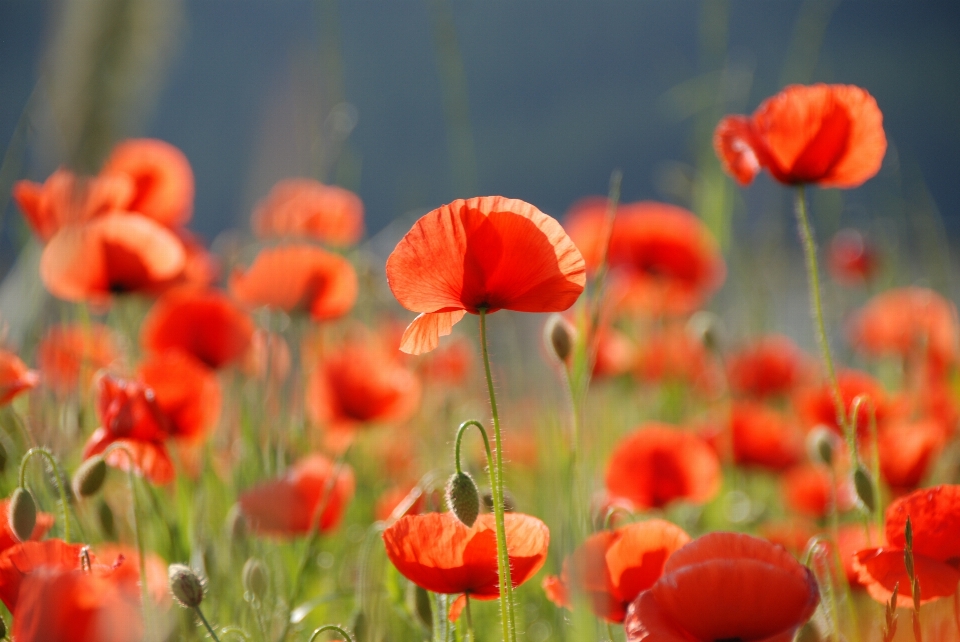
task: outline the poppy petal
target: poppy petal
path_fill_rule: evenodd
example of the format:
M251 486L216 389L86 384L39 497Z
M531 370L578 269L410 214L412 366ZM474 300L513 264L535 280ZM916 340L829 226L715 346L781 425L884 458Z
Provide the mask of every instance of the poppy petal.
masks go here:
M725 171L732 176L743 186L749 185L760 171L761 167L756 148L759 144L752 132L750 120L743 116L728 116L721 120L715 132L713 142L716 153L723 164Z
M420 313L406 328L401 338L400 350L408 354L417 355L432 351L438 346L440 337L451 334L453 325L460 321L466 313L463 309L458 311L446 312Z
M906 571L904 550L895 548L863 549L855 554L853 560L853 567L860 583L864 585L871 597L880 602L887 602L892 595L893 588L899 583L899 595L910 595L911 581ZM954 595L960 582L960 571L946 563L921 555L914 554L914 569L921 588L921 603L926 603L940 598Z
M167 227L183 226L189 219L192 213L194 190L194 176L187 157L176 147L163 141L154 139L132 139L121 142L114 147L103 168L102 175L120 174L131 178L135 188L126 209L146 216Z

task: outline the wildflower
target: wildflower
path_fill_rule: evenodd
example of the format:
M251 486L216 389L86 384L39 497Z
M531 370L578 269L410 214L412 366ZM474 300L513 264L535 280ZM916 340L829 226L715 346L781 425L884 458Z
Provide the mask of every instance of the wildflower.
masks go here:
M760 399L789 394L806 379L810 369L806 355L801 351L791 339L780 335L768 335L751 342L727 358L727 377L730 389L736 394Z
M49 327L40 342L37 352L37 362L41 374L43 385L51 388L59 394L64 395L80 390L86 390L97 371L110 365L119 358L120 352L115 336L110 328L104 325L94 323L89 325L75 324L64 324Z
M300 460L280 479L263 483L242 492L239 501L242 512L253 531L263 534L286 537L308 534L316 519L320 532L325 532L336 528L354 492L354 478L352 470L344 464L332 485L330 479L335 470L334 464L323 455L314 454ZM321 515L317 519L316 512L324 507Z
M0 599L11 613L16 613L21 585L24 579L37 568L49 568L63 570L80 570L82 545L72 545L56 539L41 541L30 541L17 544L0 552Z
M191 218L194 194L194 178L188 159L178 148L164 141L153 139L130 139L121 142L114 147L101 172L101 176L119 175L127 177L133 182L133 193L123 209L141 214L166 227L173 228L183 225Z
M256 306L264 305L289 312L303 310L309 312L312 318L317 321L336 319L348 313L356 300L358 288L356 272L348 261L340 256L310 245L287 245L261 251L247 272L235 271L230 280L230 291L237 300L245 305Z
M221 387L214 371L187 353L175 350L149 356L137 369L138 380L151 390L158 409L168 420L165 424L166 433L171 437L194 443L201 441L216 424L219 417L222 397Z
M915 489L919 485L930 469L947 442L948 434L944 427L936 419L927 418L910 421L896 421L885 425L878 435L877 447L879 451L880 471L883 478L895 492Z
M356 194L340 187L324 185L314 180L301 178L280 181L275 185L266 198L257 205L251 220L254 232L259 238L282 237L292 236L310 238L337 246L353 245L362 237L364 210L362 201Z
M784 469L798 462L803 455L804 445L800 430L784 415L759 403L742 401L734 403L730 410L730 430L732 435L733 459L739 465L756 466L776 471Z
M39 374L35 371L28 369L18 356L11 352L0 349L0 405L8 404L19 394L36 386L40 381Z
M634 373L639 379L646 382L679 382L691 384L700 391L708 394L716 392L722 381L722 372L704 344L683 326L678 324L671 324L649 333L637 349Z
M571 592L583 591L589 596L591 610L598 616L612 622L623 622L628 605L643 591L648 589L661 576L665 562L672 553L689 542L690 538L682 529L666 521L653 519L609 531L600 531L587 538L564 562L561 577L549 576L542 582L548 598L560 607L572 608Z
M763 167L778 181L790 185L813 183L823 187L855 188L875 175L880 168L887 144L882 124L882 115L873 96L857 86L816 84L812 86L793 85L763 102L751 117L729 115L719 123L714 135L714 148L726 171L743 185L748 185Z
M844 229L835 234L828 247L827 264L828 270L835 280L843 285L849 286L860 285L874 279L880 267L880 258L878 250L866 241L864 237L859 231L852 229Z
M493 600L499 597L497 551L493 514L480 515L472 527L467 527L451 513L428 513L402 517L382 533L388 557L400 573L417 585L429 591L446 594L460 594L482 600ZM509 513L504 516L512 586L520 586L539 570L546 558L549 541L549 531L544 523L534 517L519 513ZM451 606L450 619L455 620L466 601L461 597Z
M423 216L397 245L386 264L387 279L394 296L406 309L421 313L408 327L401 340L401 351L414 354L432 351L438 344L439 337L447 335L466 312L476 314L506 309L527 312L551 312L567 310L576 300L585 286L585 269L582 256L558 222L523 201L494 196L455 201Z
M853 409L854 400L860 395L869 400L860 404L858 412L855 418L858 436L863 437L869 435L872 414L871 406L877 422L881 422L888 414L888 405L887 396L881 385L868 374L854 370L846 370L838 373L838 383L845 413L849 416ZM795 395L794 402L797 412L805 426L809 428L819 425L823 425L842 435L841 427L839 423L830 385L824 384L818 387L802 390Z
M606 475L606 488L612 500L628 500L636 509L661 508L674 501L683 500L703 504L715 495L720 485L720 463L714 450L700 437L692 433L678 430L666 424L648 423L619 442L610 457Z
M4 499L0 501L0 553L20 543L10 526L8 513L10 501L9 499ZM38 512L36 516L35 526L28 540L35 541L40 540L52 526L54 522L54 517L50 513Z
M834 488L833 479L829 471L822 466L811 464L800 464L785 472L781 481L781 490L786 507L802 515L823 519L828 513L835 495L841 510L851 508L854 502L851 488L844 486Z
M158 299L144 320L141 329L141 344L151 353L161 353L172 348L187 352L211 368L219 368L241 359L249 348L254 330L254 322L223 293L217 290L197 290L180 288L168 292Z
M812 572L797 562L785 549L758 538L736 533L714 532L694 540L671 555L664 567L662 577L630 605L625 622L627 641L682 640L692 642L712 642L718 640L746 640L757 641L790 640L798 628L811 618L819 602L819 592Z
M135 586L140 580L140 573L139 554L135 547L114 543L103 543L95 546L96 558L103 560L114 560L116 579L133 582ZM170 594L168 588L168 574L166 562L157 554L147 551L145 561L148 593L155 604L166 607L171 604ZM122 564L116 564L116 560L123 560Z
M694 311L712 295L724 281L726 270L718 245L704 224L692 213L680 207L656 202L639 202L620 206L613 227L606 256L613 275L621 278L615 294L623 307L655 314L687 314ZM571 237L583 254L588 268L596 269L603 254L608 205L606 199L587 199L574 206L565 223Z

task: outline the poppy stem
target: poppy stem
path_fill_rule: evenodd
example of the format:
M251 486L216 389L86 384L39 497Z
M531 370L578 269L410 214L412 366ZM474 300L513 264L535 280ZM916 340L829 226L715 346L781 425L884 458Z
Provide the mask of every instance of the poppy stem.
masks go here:
M295 603L299 600L303 582L303 576L313 556L313 552L321 532L320 525L321 519L333 494L333 490L340 476L348 452L349 446L338 456L333 473L326 481L321 499L312 517L308 540L304 548L303 553L298 563L293 585L287 604L288 614L284 621L284 626L277 642L284 642L289 632L291 624L290 615L295 608Z
M466 620L469 639L469 642L474 642L475 638L472 614L471 602L469 597L469 593L464 593L465 601Z
M816 245L807 213L804 185L799 185L796 190L795 209L799 231L805 255L809 292L811 300L811 312L814 323L817 340L821 353L837 415L837 420L844 434L848 431L848 422L825 329L822 306Z
M470 426L475 426L480 432L482 436L487 459L488 466L492 472L493 458L486 431L480 422L476 420L469 420L462 423L458 429L455 444L455 467L458 474L462 473L461 462L461 443L463 435ZM494 483L491 474L491 484Z
M48 449L41 447L33 447L26 452L21 460L18 477L19 487L25 488L25 481L26 465L31 457L35 455L39 455L48 461L53 470L56 484L59 494L62 506L64 518L64 539L66 543L70 543L70 524L68 503L65 488L65 484L60 476L60 469L57 460Z
M211 625L210 625L199 606L195 606L194 609L207 630L215 641L216 642L220 642L220 641Z
M353 642L353 637L338 625L329 624L319 627L318 629L314 630L311 636L308 640L308 642L313 642L322 633L328 631L333 631L344 637L346 642Z
M495 457L490 466L492 483L491 489L495 519L498 556L498 569L502 625L504 642L516 642L512 583L505 529L502 452L500 425L489 358L486 331L486 309L479 309L480 341L487 383L494 429Z

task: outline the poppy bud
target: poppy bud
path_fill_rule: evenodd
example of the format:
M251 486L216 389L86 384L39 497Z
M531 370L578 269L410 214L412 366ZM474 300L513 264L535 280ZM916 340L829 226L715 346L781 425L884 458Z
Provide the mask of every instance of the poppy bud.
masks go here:
M37 507L34 499L28 490L22 487L18 487L11 496L9 506L9 526L19 541L24 542L28 540L32 534L36 523Z
M228 514L226 522L226 528L228 539L232 545L240 545L246 540L247 532L247 521L238 503L231 508Z
M115 521L112 509L110 507L105 501L101 501L98 506L97 510L101 528L107 539L116 539Z
M870 474L862 466L858 466L853 473L853 480L855 489L857 496L864 506L869 512L873 512L876 507L876 500L873 483Z
M821 425L814 428L809 435L807 441L808 454L811 460L828 466L832 465L834 458L836 449L839 439L835 433L829 429Z
M721 322L718 316L712 313L704 311L698 311L690 317L687 323L687 330L691 336L703 344L706 348L712 352L718 351L721 343L721 339L722 331Z
M262 601L267 591L269 583L265 567L259 559L255 558L249 558L245 564L242 571L242 579L244 590L251 594L257 601Z
M468 527L472 527L478 517L480 500L478 488L471 476L463 471L451 476L446 487L446 500L450 509L459 520Z
M90 497L98 493L104 482L107 472L107 468L104 458L98 455L87 460L80 465L75 473L72 485L75 495L83 498Z
M6 469L7 455L6 449L0 441L0 474Z
M554 313L550 315L544 327L544 341L549 351L561 362L565 362L572 353L575 339L576 331L570 323L559 314Z
M204 594L204 588L203 583L196 573L188 566L181 564L171 564L168 569L170 590L176 601L184 608L196 608L201 604Z
M514 512L516 509L516 504L512 496L504 489L503 498L503 508L505 512ZM493 510L494 503L493 500L492 492L488 490L483 493L482 498L484 506L489 510Z

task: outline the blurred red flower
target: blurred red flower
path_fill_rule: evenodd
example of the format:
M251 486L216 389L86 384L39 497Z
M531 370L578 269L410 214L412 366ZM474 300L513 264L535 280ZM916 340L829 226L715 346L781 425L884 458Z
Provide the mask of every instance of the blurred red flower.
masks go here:
M104 325L94 323L89 325L79 324L63 324L49 327L40 342L37 352L37 361L41 374L43 384L63 395L86 390L97 371L110 365L119 358L120 353L115 336L110 328Z
M862 402L856 417L857 433L859 437L869 436L871 417L871 401L878 424L888 415L888 401L886 393L880 384L868 374L854 370L846 370L838 373L837 378L845 414L849 416L852 412L855 399L861 395L870 401ZM827 382L817 387L802 390L794 396L794 405L806 429L811 429L818 425L823 425L842 435L837 416L831 388Z
M913 547L914 567L921 589L921 603L955 595L960 578L960 538L956 537L960 529L960 486L944 485L931 488L918 490L891 503L886 512L885 521L886 546L858 551L854 559L854 566L867 590L876 601L888 601L897 582L909 594L910 580L906 571L904 556L906 546L905 531L906 519L910 518L913 531Z
M97 558L114 564L114 571L115 579L123 581L129 581L136 585L140 580L139 554L135 547L114 543L103 543L96 546L96 552ZM163 606L170 606L172 602L169 586L168 565L161 557L148 550L145 561L148 592L154 603ZM123 561L117 564L119 560Z
M588 537L564 562L561 577L549 576L542 582L548 598L559 606L572 609L571 593L583 592L588 595L591 608L598 617L617 623L623 622L628 605L643 591L648 589L661 576L665 562L672 553L689 542L690 538L681 528L663 520L652 519L609 531L600 531Z
M564 311L575 302L585 286L585 269L582 256L559 223L527 202L493 196L454 201L423 216L403 238L388 259L386 269L388 283L395 297L406 309L421 313L408 327L402 338L400 350L413 354L428 352L438 345L439 337L449 334L453 325L467 312L478 314L481 309L491 313L503 309L527 312Z
M795 467L786 472L781 479L781 486L785 504L788 509L805 516L821 518L827 515L830 507L832 491L832 478L828 469L818 465L807 463Z
M830 273L837 282L847 286L853 286L860 285L872 280L876 275L880 266L880 256L877 248L867 242L864 237L859 231L852 229L845 229L835 234L829 245L827 255L827 266Z
M336 319L348 313L356 301L358 289L357 276L353 267L345 258L316 247L302 244L281 246L261 251L246 273L236 270L230 280L230 290L235 299L248 306L267 306L288 312L307 311L315 321Z
M690 384L706 394L717 392L722 382L722 372L702 341L681 324L674 323L649 333L640 341L635 353L636 357L634 371L638 378L645 382L681 382Z
M811 618L819 602L819 590L811 571L797 562L785 549L758 538L736 533L713 532L697 539L672 554L665 565L662 577L630 605L625 624L628 642L713 642L719 640L748 640L758 642L785 642L792 639L797 629Z
M766 168L777 181L789 185L813 183L823 187L855 188L875 175L881 166L887 144L882 124L882 115L873 96L857 86L816 84L812 86L792 85L762 103L752 116L727 116L718 124L714 136L714 148L726 171L742 185L748 185L762 168Z
M242 512L253 530L258 533L282 537L290 537L309 534L317 512L323 505L323 511L318 520L318 527L321 532L332 530L338 525L354 492L354 476L351 468L344 464L332 485L330 481L336 469L335 464L321 454L312 454L300 460L280 479L259 484L241 493L239 501ZM329 497L325 497L329 485Z
M800 461L804 452L803 438L800 429L790 418L775 410L757 402L741 401L733 404L730 410L730 429L732 436L734 461L739 465L748 466L756 466L774 471L782 470Z
M172 228L183 225L191 218L194 195L194 177L189 162L183 152L167 142L155 139L130 139L121 142L115 146L101 171L101 176L118 175L128 177L133 183L133 193L123 209L141 214L156 221L163 226Z
M720 463L714 450L700 437L695 434L678 430L666 424L650 422L617 443L608 463L606 477L606 487L611 499L629 501L636 509L661 508L674 501L683 500L702 504L711 499L719 489L721 478Z
M38 385L40 381L40 376L38 372L29 369L17 355L11 352L0 349L0 405L8 404L19 394Z
M179 288L168 292L158 299L141 325L141 344L150 352L161 353L167 350L178 349L187 352L212 368L220 368L242 358L250 346L254 329L253 321L225 294L217 290L197 290L185 288Z
M11 613L16 614L21 586L25 578L38 568L44 568L69 571L80 570L82 545L68 544L61 540L48 540L19 543L0 552L0 599Z
M723 284L726 268L716 241L701 220L688 210L667 204L648 201L622 205L618 210L610 239L607 261L615 277L612 296L624 307L654 314L687 314L697 309ZM575 204L568 215L566 225L571 238L583 254L588 268L597 269L602 255L608 205L607 199L589 198Z
M810 365L806 356L791 339L780 335L767 335L753 341L728 357L726 365L729 386L732 392L736 394L763 399L774 396L791 394L799 384L803 383L810 373Z
M499 598L499 586L494 515L481 514L472 527L467 527L451 513L428 513L404 516L382 533L387 555L399 572L412 582L429 591L445 594L467 594L474 599L491 600ZM519 513L507 513L504 519L512 586L520 586L540 569L546 558L549 542L549 529L537 518ZM449 617L455 621L465 601L460 597L451 607Z
M167 434L171 437L195 443L203 440L219 419L222 396L221 388L215 372L187 353L175 350L170 350L147 358L137 369L138 379L148 388L152 390L157 408L168 420L165 424Z
M896 494L915 489L925 477L945 446L949 435L944 427L937 420L928 418L910 421L896 421L885 425L878 435L878 445L881 475Z
M257 205L251 220L254 233L261 238L294 236L311 238L337 246L353 245L362 237L364 229L363 221L364 213L363 203L356 194L340 187L324 185L312 179L297 178L280 181L275 185L266 198Z

